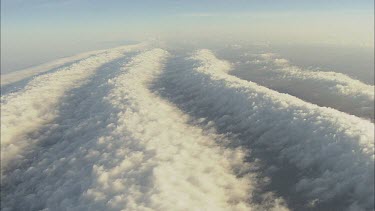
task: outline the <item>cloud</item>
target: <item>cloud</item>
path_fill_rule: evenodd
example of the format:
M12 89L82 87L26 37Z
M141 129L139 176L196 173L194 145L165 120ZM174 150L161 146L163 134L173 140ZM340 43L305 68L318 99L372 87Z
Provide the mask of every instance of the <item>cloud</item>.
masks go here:
M374 117L374 86L365 84L359 80L353 79L346 75L341 73L317 71L313 71L301 68L291 64L288 60L281 58L277 55L272 53L264 53L264 54L245 56L244 60L236 64L235 70L230 73L243 79L248 80L281 92L287 93L312 103L322 106L331 107L335 109L373 121Z
M88 57L101 52L104 52L104 50L99 50L101 51L93 51L87 52L73 56L60 59L40 65L22 70L2 75L1 76L1 85L2 87L22 80L51 70L52 69L57 68L65 64L72 62L77 62Z
M370 122L330 108L321 107L308 103L290 95L279 93L254 83L227 74L231 65L218 59L208 50L199 50L193 57L193 61L199 62L194 70L191 66L177 61L173 62L160 80L159 85L165 96L187 112L197 118L203 118L205 123L210 124L222 133L239 138L231 144L246 147L257 151L261 159L269 166L274 166L274 171L297 168L296 172L290 174L284 184L288 181L289 187L284 187L288 190L286 197L300 198L301 202L291 201L289 203L304 203L306 207L313 206L317 207L332 204L330 208L340 206L344 209L351 206L363 209L371 209L374 205L373 195L374 161L374 133L374 125ZM277 189L281 192L287 190Z
M188 60L158 48L152 50L150 45L134 45L110 50L93 55L56 71L35 77L22 90L2 96L2 200L2 209L26 210L189 210L288 210L286 203L293 209L295 204L301 204L302 208L320 208L328 204L339 208L356 210L373 208L374 148L374 123L330 108L321 107L228 74L234 66L223 60L218 60L210 50L199 50ZM286 60L278 59L275 67L291 66ZM273 54L265 54L256 58L262 63L266 57L275 61ZM276 178L287 170L287 177ZM275 180L281 181L277 187Z
M17 92L11 93L2 97L1 102L1 151L2 171L7 168L9 162L13 162L21 157L21 151L25 148L34 144L33 140L29 140L26 135L36 131L52 121L58 114L58 107L61 102L60 100L65 96L68 91L78 87L81 85L103 65L122 56L123 51L131 50L134 46L131 47L119 48L112 50L105 51L96 55L91 56L67 67L62 68L54 73L39 76L30 81L25 88Z
M160 49L155 49L136 56L123 70L122 74L109 82L114 86L107 98L115 108L121 111L115 130L103 140L122 141L122 147L116 150L121 162L113 167L108 168L108 165L94 166L94 172L98 179L86 193L87 197L93 199L100 198L99 203L109 203L109 209L141 210L145 209L158 210L248 210L258 206L248 204L252 186L254 182L245 177L237 178L231 169L239 171L247 166L243 164L244 154L241 150L234 150L221 148L214 143L221 137L211 134L203 135L201 129L186 125L188 117L150 91L147 85L161 72L168 53ZM277 201L275 206L283 208L281 202ZM114 158L108 157L108 162Z
M243 162L246 150L240 149L224 148L220 143L229 141L224 137L189 124L189 116L183 113L149 89L149 85L162 73L164 64L170 55L162 49L153 49L139 54L121 68L115 65L100 68L85 85L81 86L61 103L60 116L53 122L56 126L36 137L46 146L40 146L29 158L24 165L7 172L7 176L3 182L5 189L5 200L1 207L5 209L96 210L263 210L287 210L282 199L275 197L270 193L264 196L264 204L253 203L250 199L254 188L257 184L257 176L247 173L252 166Z

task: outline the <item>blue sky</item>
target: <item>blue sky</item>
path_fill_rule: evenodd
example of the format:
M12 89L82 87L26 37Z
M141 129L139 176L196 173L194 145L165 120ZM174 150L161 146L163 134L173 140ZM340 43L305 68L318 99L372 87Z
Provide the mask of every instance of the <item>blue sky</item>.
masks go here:
M19 34L27 31L52 32L63 33L68 36L73 36L84 31L102 36L113 32L125 35L128 30L133 39L143 33L152 34L161 34L166 31L180 30L181 25L188 25L190 30L212 24L222 25L216 29L225 31L227 26L235 26L239 29L249 27L259 21L259 17L268 24L274 24L282 18L281 23L287 26L294 23L297 19L302 20L306 19L306 24L310 23L311 19L315 19L323 24L332 21L344 21L351 20L355 17L361 26L364 21L358 18L367 19L367 27L371 27L373 12L374 5L373 0L246 0L170 0L140 0L134 1L124 0L24 0L2 0L2 23L3 29L12 34ZM119 39L108 37L110 39Z
M3 58L12 59L15 55L27 58L30 53L47 55L52 54L69 54L73 52L98 48L104 42L118 42L126 40L142 40L156 37L167 40L202 40L264 42L269 42L278 44L293 43L327 44L340 45L373 47L374 25L374 0L215 0L78 0L1 0L1 18L2 28L1 33Z
M3 24L7 24L19 26L26 25L55 25L57 22L64 25L85 24L95 25L107 21L114 23L130 22L134 24L152 21L161 21L175 16L199 14L227 14L260 13L300 12L334 12L361 11L369 13L373 11L373 0L269 0L184 0L131 0L37 0L2 0L2 12Z

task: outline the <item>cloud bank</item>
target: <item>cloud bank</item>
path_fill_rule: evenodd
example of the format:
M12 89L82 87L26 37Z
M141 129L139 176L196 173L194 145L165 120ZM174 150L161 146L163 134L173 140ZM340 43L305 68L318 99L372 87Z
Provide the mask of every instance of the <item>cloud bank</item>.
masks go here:
M62 101L59 115L50 125L56 125L36 137L40 144L25 162L8 171L3 183L4 201L2 209L7 210L17 209L50 210L229 210L288 210L283 204L283 200L275 197L270 193L265 196L262 204L251 201L252 192L258 181L257 176L249 173L252 164L243 162L246 150L240 148L236 149L224 148L220 143L229 141L224 137L188 124L189 116L185 114L150 90L149 85L163 70L164 64L170 55L162 49L153 49L139 54L121 68L115 66L102 67L84 84L79 87Z
M263 54L251 55L252 59L245 63L237 64L241 69L234 74L243 79L251 81L278 91L290 94L299 98L318 105L335 108L335 109L373 121L374 117L374 86L365 84L358 80L353 79L346 75L341 73L332 72L312 71L300 68L291 64L287 59L279 58L276 54L268 53ZM254 65L260 68L254 71Z
M97 180L92 187L86 192L86 196L100 202L109 204L109 209L143 210L251 210L258 206L247 204L253 182L247 178L237 178L231 169L239 171L245 167L242 161L244 153L239 150L222 149L214 143L219 137L213 134L202 135L202 129L193 127L187 125L187 116L153 93L149 91L147 86L162 70L162 65L168 56L166 51L159 49L155 49L136 56L123 70L125 72L109 82L114 87L107 98L112 105L123 112L118 114L118 121L112 135L103 139L102 144L105 144L104 140L113 142L120 141L122 146L116 150L117 157L122 160L119 165L110 168L106 165L95 165L94 170ZM285 209L276 199L272 208L280 210ZM112 139L117 136L117 140Z
M374 205L374 123L332 108L320 107L287 94L283 94L252 82L243 80L231 75L232 65L226 61L217 59L210 50L199 50L190 58L183 54L172 54L148 44L142 44L103 51L55 71L36 76L18 91L2 96L1 142L2 148L2 210L238 210L258 210L321 209L372 210ZM289 61L278 58L273 60L275 66L287 66ZM287 185L287 192L279 186L271 186L276 179ZM289 173L287 177L276 178L283 171Z
M373 198L374 192L373 186L374 172L374 133L374 125L368 121L333 109L316 106L289 95L283 94L227 74L230 69L230 64L215 57L210 50L200 50L192 58L200 64L194 69L187 67L178 63L169 68L168 72L160 79L168 98L178 104L186 111L204 119L209 123L213 124L223 132L239 136L239 143L233 143L247 146L251 148L262 148L264 153L270 151L277 155L276 160L285 161L296 167L302 175L294 186L295 191L312 201L310 206L316 206L345 196L349 198L346 208L361 209L365 210L373 208L374 202ZM273 166L282 168L281 164L274 162Z
M68 91L80 86L103 65L122 56L124 51L129 51L138 46L132 46L130 47L122 47L100 53L89 57L62 69L54 73L39 76L30 81L25 88L17 92L2 96L1 103L1 147L1 154L2 170L7 167L8 163L15 159L20 158L22 149L29 145L33 146L33 141L28 139L26 135L36 131L44 125L50 122L58 115L56 107L61 103L60 101Z
M38 74L46 72L50 70L71 62L77 62L88 57L105 51L106 50L101 50L99 51L93 51L87 52L73 56L59 59L54 61L43 64L33 67L18 71L2 75L1 76L1 85L2 87L6 85L11 84L26 78L34 76Z

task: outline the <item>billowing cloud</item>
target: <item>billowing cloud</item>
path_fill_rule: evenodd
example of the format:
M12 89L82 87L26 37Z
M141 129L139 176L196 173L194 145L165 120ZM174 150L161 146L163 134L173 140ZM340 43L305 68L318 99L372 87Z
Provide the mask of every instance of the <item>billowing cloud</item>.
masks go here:
M343 73L332 72L314 71L303 69L291 64L288 60L281 58L277 55L272 53L263 53L265 54L253 55L251 60L236 65L242 69L236 71L233 74L239 77L259 84L281 92L287 93L312 103L322 106L331 107L341 111L374 121L374 86L365 84L358 80L353 79Z
M310 208L317 209L332 207L353 210L373 209L374 181L374 123L332 108L321 107L300 99L230 75L233 66L226 61L217 59L210 50L198 50L192 58L186 59L186 55L174 55L148 44L122 47L97 53L60 69L37 76L19 90L2 96L1 140L2 144L2 209L7 210L241 210L281 210ZM260 63L269 58L279 67L291 66L287 60L265 54L257 57Z
M58 114L58 107L62 98L66 95L68 91L78 87L82 84L103 65L107 63L123 56L122 52L136 48L136 46L132 46L105 51L101 53L89 57L53 73L39 76L30 81L25 88L17 92L11 93L2 97L1 110L1 154L2 170L7 167L8 163L15 159L21 157L20 151L29 145L33 146L33 140L29 140L26 135L38 130L46 124L51 122Z
M252 201L253 190L260 182L256 175L250 173L253 164L244 162L246 150L227 148L220 144L228 141L225 137L189 124L189 116L185 114L150 90L149 86L158 75L162 73L164 64L170 55L160 48L140 53L120 69L116 66L110 66L97 71L87 83L78 88L71 98L67 98L60 114L54 122L55 126L36 138L46 146L39 146L26 162L8 171L4 183L6 200L2 204L3 208L19 209L84 210L287 210L282 199L276 197L271 193L264 194L262 204Z
M232 134L240 139L232 144L245 146L260 151L260 155L264 154L271 157L261 157L278 169L298 169L297 181L290 188L311 201L308 206L318 206L322 203L327 203L331 200L341 200L344 207L358 207L362 209L369 209L373 208L374 148L374 125L370 122L330 108L321 107L311 104L289 95L276 92L252 82L246 81L227 74L230 69L230 65L224 61L218 59L208 50L200 50L192 58L200 63L195 69L178 62L170 66L159 82L167 97L179 105L187 112L204 119L205 122L212 124L222 132ZM284 160L290 166L284 166Z

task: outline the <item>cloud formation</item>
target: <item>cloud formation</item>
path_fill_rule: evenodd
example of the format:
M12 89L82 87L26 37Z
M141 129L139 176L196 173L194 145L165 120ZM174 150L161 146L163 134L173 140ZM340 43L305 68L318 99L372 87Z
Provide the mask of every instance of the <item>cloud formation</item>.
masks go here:
M287 210L282 199L274 197L271 192L264 196L263 204L251 202L252 190L258 183L257 176L247 173L251 167L250 163L243 163L246 150L225 148L219 143L228 141L224 137L188 124L189 116L185 114L150 90L149 85L163 70L164 65L170 54L162 49L153 49L139 54L133 58L119 70L115 65L98 70L87 83L79 87L70 98L66 98L59 118L52 123L56 126L36 138L46 145L38 148L25 164L8 172L3 184L5 200L2 204L4 210L10 209L91 210Z
M105 51L106 50L101 50L99 51L93 51L87 52L73 56L59 59L54 61L43 64L33 67L14 72L2 75L1 76L1 85L2 87L19 81L36 75L42 73L46 72L50 70L71 62L77 62L88 57Z
M123 52L138 48L138 46L132 46L128 47L122 47L106 51L89 57L71 65L63 68L53 73L39 76L30 81L25 88L17 92L11 93L2 97L1 102L1 153L2 171L6 168L9 162L18 158L22 157L21 152L25 147L34 145L33 140L29 140L26 135L33 132L37 131L46 124L52 121L58 114L58 107L61 100L69 90L79 87L103 65L123 56Z
M109 204L109 209L144 210L148 209L155 210L250 210L257 206L248 204L253 181L248 178L237 178L232 169L239 171L247 166L242 162L244 154L241 150L233 150L220 148L215 142L219 137L214 134L203 135L201 129L186 125L188 117L150 91L147 86L162 70L163 65L169 53L159 48L137 55L123 70L125 72L109 82L114 87L107 99L112 105L123 112L118 114L118 121L112 135L103 139L114 142L121 141L122 147L116 150L117 157L122 160L119 165L108 168L108 165L94 165L94 172L98 178L93 187L86 192L86 196L100 202ZM284 209L277 199L274 206L280 209ZM112 137L117 137L115 141Z
M217 59L210 50L199 50L188 60L185 55L171 55L167 51L144 44L112 49L90 56L71 65L36 77L19 91L2 96L2 158L2 210L239 210L288 210L291 195L284 194L280 187L266 186L277 179L287 183L289 191L301 197L303 208L318 209L330 202L346 210L368 210L374 207L374 124L368 121L331 108L321 107L231 75L232 65L226 61ZM287 66L289 61L265 54L262 59L272 59L276 66ZM276 172L288 171L293 178L275 178Z
M227 74L230 69L230 64L215 57L210 50L200 50L192 58L199 63L195 69L176 63L162 78L160 83L164 85L165 92L169 92L167 97L181 106L185 111L205 119L206 122L213 124L224 133L232 134L240 137L238 144L247 146L251 148L263 149L263 153L272 152L275 156L274 167L283 168L279 161L285 161L296 167L301 175L293 188L297 192L310 200L312 207L336 199L347 199L343 203L346 208L371 209L373 205L374 151L374 125L370 122L330 108L321 107L311 104L289 95L276 92L252 82L246 81Z
M243 79L248 80L281 92L287 93L312 103L322 106L331 107L335 109L373 121L374 117L374 86L365 84L358 80L353 79L346 75L341 73L333 72L313 71L300 68L292 64L287 60L272 53L263 53L265 54L251 55L250 60L235 65L242 69L234 72L233 74Z

